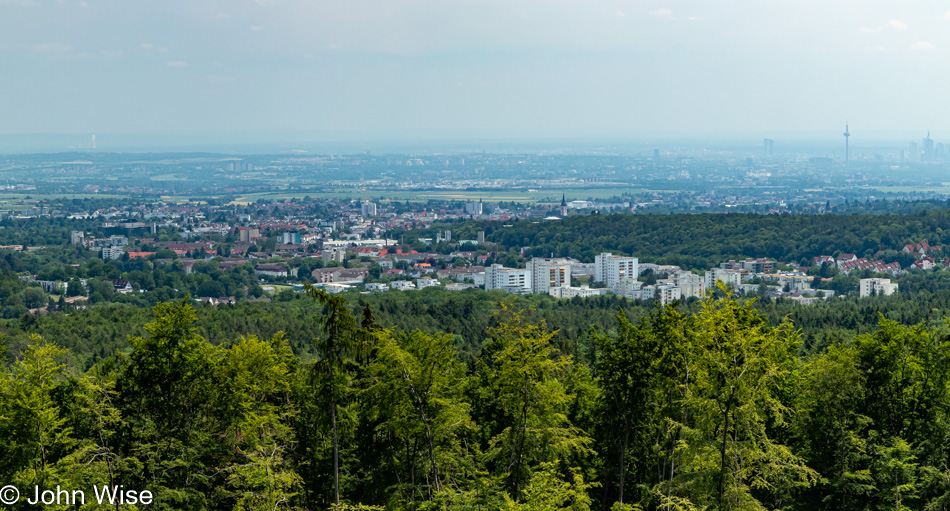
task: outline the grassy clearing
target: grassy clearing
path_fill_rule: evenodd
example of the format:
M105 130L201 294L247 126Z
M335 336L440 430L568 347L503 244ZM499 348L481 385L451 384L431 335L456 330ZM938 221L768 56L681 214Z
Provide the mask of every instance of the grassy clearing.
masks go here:
M261 284L262 287L272 287L275 289L272 291L265 291L266 293L271 294L276 294L288 290L293 290L292 286L273 284Z
M950 194L950 186L931 187L921 186L865 186L861 189L870 190L876 190L883 193L927 193Z
M25 200L32 201L38 201L54 199L120 199L129 198L128 195L113 194L67 193L42 193L20 192L6 192L0 191L0 201L21 201Z
M449 200L464 201L483 200L487 202L549 203L560 202L563 193L568 200L605 199L621 195L642 193L649 190L632 187L615 187L611 188L574 188L534 190L486 191L427 190L411 191L390 191L359 189L319 190L288 192L267 192L243 195L234 199L233 204L244 205L260 200L279 200L302 199L306 197L340 199L370 199L386 201L396 201L425 202L431 200Z
M187 178L181 177L176 174L172 173L167 173L169 174L153 175L148 178L152 181L166 182L167 181L187 181Z

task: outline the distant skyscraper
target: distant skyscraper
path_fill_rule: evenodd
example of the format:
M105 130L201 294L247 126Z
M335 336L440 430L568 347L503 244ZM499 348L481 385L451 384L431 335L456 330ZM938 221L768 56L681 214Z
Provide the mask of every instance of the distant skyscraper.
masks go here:
M848 163L850 155L849 150L849 140L850 134L848 125L846 122L846 129L842 136L844 136L846 141L845 162Z
M361 204L361 215L364 217L371 217L377 215L377 208L376 204L368 201L366 201Z
M919 161L920 156L918 146L916 142L911 142L909 145L908 156L909 161Z
M773 148L774 140L765 137L763 144L764 156L773 156Z
M922 160L927 161L935 161L934 147L934 143L930 136L930 132L928 130L927 136L923 140L922 149L923 147L922 156Z
M483 204L481 200L477 202L472 201L466 203L465 208L467 214L472 215L479 215L483 214Z
M92 149L96 149L96 136L94 133L91 138L92 145Z

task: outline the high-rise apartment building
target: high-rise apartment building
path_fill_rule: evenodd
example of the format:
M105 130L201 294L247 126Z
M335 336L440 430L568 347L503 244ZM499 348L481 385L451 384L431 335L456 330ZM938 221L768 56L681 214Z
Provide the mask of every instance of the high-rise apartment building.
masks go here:
M571 280L571 259L557 258L534 258L526 264L526 269L531 273L531 289L534 294L547 294L551 288L557 287L570 286Z
M497 289L516 294L526 294L531 292L531 272L527 269L520 269L506 268L499 264L494 264L485 269L485 289L490 290Z
M595 257L595 269L594 282L604 282L610 288L614 288L621 278L631 278L636 279L639 275L639 267L637 257L617 256L607 253L603 253Z
M361 206L361 215L364 217L371 217L377 215L377 207L375 203L369 202L363 202Z
M472 201L470 202L466 202L465 206L465 210L467 214L472 215L483 215L483 203L480 201L476 202Z

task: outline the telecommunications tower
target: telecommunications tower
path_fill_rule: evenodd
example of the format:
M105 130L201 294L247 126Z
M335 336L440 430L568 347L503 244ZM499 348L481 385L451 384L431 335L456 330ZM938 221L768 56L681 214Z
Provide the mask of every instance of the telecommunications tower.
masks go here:
M846 148L845 159L846 165L849 161L849 141L850 133L848 128L848 124L846 122L846 129L843 135L845 138L846 144Z

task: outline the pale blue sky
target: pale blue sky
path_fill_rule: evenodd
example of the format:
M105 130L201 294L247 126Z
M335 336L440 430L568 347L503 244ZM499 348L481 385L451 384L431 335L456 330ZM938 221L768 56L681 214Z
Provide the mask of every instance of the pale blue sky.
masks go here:
M460 1L432 0L344 1L224 0L0 0L0 133L136 133L305 134L338 138L489 137L632 137L656 133L678 134L759 133L836 130L848 120L854 130L950 130L950 3L929 1L821 0L655 0L634 1L494 0Z

